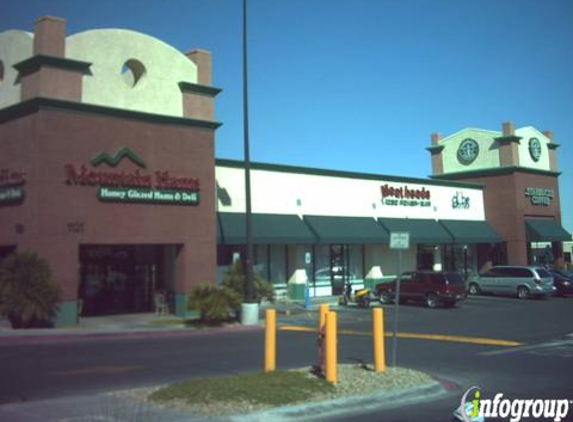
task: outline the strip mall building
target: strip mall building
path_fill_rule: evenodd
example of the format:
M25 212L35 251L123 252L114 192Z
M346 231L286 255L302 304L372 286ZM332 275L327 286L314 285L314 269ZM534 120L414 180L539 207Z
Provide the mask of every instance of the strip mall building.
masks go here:
M16 30L0 33L0 257L18 249L33 249L48 261L64 292L57 325L77 323L77 303L81 298L84 315L152 311L154 292L168 291L175 314L185 315L185 297L195 284L220 280L226 268L245 251L245 200L243 162L214 159L215 130L221 125L214 118L214 101L220 90L211 85L211 53L197 49L185 55L151 36L126 30L98 29L67 36L65 20L45 16L36 22L34 33ZM561 226L556 147L552 134L529 127L516 129L508 122L501 132L468 128L442 139L433 134L430 151L434 175L429 179L411 178L256 163L251 168L256 268L274 285L279 294L301 299L308 285L311 296L338 294L348 279L354 284L371 286L398 272L398 251L389 249L390 231L410 232L410 248L402 252L402 269L452 269L469 275L488 265L502 263L527 264L538 259L538 242L550 242L554 257L563 258L562 242L572 238Z

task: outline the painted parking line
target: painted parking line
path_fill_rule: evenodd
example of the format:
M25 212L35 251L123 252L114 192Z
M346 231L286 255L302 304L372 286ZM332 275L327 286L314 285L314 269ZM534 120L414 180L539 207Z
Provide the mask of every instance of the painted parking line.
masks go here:
M398 338L421 339L426 340L445 341L462 343L510 347L523 346L524 343L513 341L476 337L460 336L436 334L410 333L399 332L397 335ZM281 331L304 332L317 333L317 329L309 327L286 325L277 328ZM350 330L340 329L337 334L346 335L367 336L371 336L372 332L366 331ZM385 337L393 337L392 333L386 332Z
M569 358L573 356L573 340L559 340L557 341L552 341L544 343L519 347L508 350L498 350L479 353L482 355L491 356L512 353L526 353L536 355L549 355L565 357Z

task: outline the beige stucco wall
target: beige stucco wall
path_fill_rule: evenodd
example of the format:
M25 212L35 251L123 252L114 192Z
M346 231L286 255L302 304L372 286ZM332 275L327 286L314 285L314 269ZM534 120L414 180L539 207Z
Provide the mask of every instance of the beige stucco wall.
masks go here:
M444 146L442 153L444 168L444 173L449 173L490 168L496 168L500 166L499 152L494 138L501 136L501 132L467 128L445 138L440 141L439 145ZM457 152L460 145L467 137L473 139L479 144L479 153L476 159L468 165L463 164L458 161Z
M444 166L444 173L449 173L500 168L500 160L499 149L494 138L502 136L502 132L470 128L466 128L439 141L439 145L444 147L442 154ZM518 144L519 166L543 170L551 170L547 145L551 140L538 130L531 126L516 129L515 136L522 138ZM457 157L457 151L462 141L468 138L476 140L479 146L479 155L473 162L467 165L460 163ZM538 138L542 146L542 153L538 163L533 160L529 152L529 140L533 137Z
M160 40L148 35L124 29L97 29L70 35L66 40L66 58L89 62L91 74L84 75L81 102L123 109L179 117L183 117L183 102L179 82L197 83L197 66L181 52ZM21 102L20 85L16 81L18 74L13 65L33 55L33 34L18 30L11 30L0 33L0 59L3 69L3 77L0 83L0 109ZM143 72L137 83L133 84L132 71L122 72L126 63L142 64Z
M66 54L68 58L91 62L91 75L83 76L83 85L82 102L131 110L174 116L183 116L182 97L178 83L183 82L197 83L197 66L179 51L159 40L145 34L123 29L99 29L79 33L68 37L66 41ZM126 81L126 77L122 72L123 65L130 60L137 60L145 67L145 73L133 87Z
M549 155L547 145L551 140L538 130L531 126L521 128L516 130L516 136L520 136L522 138L518 147L519 159L520 166L525 167L534 168L540 170L550 170L550 166ZM539 161L535 162L531 157L529 150L529 140L532 138L536 138L540 141L542 148L541 156L540 156Z
M18 73L12 66L32 56L33 48L33 34L19 30L10 30L0 33L0 60L3 70L3 76L0 82L0 109L20 102L20 85L17 81Z

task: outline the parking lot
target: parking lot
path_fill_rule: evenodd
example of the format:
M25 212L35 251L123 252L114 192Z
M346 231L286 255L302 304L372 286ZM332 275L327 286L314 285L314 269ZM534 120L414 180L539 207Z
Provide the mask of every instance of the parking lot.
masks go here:
M573 322L571 322L571 313L573 309L573 297L553 297L538 299L521 300L515 297L491 296L469 296L466 300L458 302L455 307L430 309L419 303L410 302L399 305L399 332L449 335L498 339L529 343L562 336L573 332ZM354 329L360 332L371 330L371 311L351 305L349 306L331 306L332 310L337 310L340 329ZM288 315L281 315L278 320L282 325L295 326L315 327L317 323L317 310L306 311L302 310ZM375 302L370 307L381 306L384 310L385 326L387 331L392 329L394 317L394 305L381 305Z
M403 409L385 412L383 416L376 413L360 415L362 421L397 420L408 421L431 420L451 420L447 417L458 405L464 391L473 386L480 386L484 397L492 397L497 393L516 398L573 398L573 388L568 371L573 353L573 297L551 297L543 299L520 300L516 297L482 296L471 296L453 308L430 309L421 304L409 303L399 306L399 332L397 365L423 371L444 382L449 392L447 397L408 408L405 414ZM370 310L353 306L345 307L336 307L339 324L338 348L340 361L368 363L371 358L371 337L372 323ZM309 329L316 327L316 311L283 315L278 319L283 327L305 327ZM302 347L304 338L314 341L315 332L279 332L283 345L289 348L288 354L296 354ZM392 361L392 338L388 336L393 327L394 305L383 305L386 331L386 357L389 365ZM288 347L292 341L297 345ZM504 343L515 343L511 347Z

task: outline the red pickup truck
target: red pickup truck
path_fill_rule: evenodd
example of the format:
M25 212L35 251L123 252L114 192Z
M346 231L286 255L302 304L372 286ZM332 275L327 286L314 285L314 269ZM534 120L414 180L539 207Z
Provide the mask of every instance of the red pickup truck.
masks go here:
M400 302L411 300L425 303L430 308L435 308L441 305L448 307L454 306L457 301L466 299L467 295L465 284L462 278L458 273L454 272L415 271L403 273L400 278ZM395 299L396 289L396 280L376 285L376 294L382 304L389 303Z

